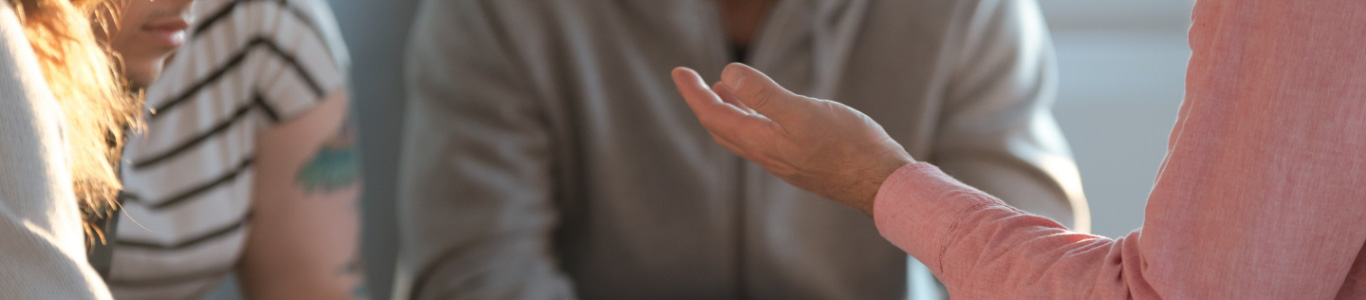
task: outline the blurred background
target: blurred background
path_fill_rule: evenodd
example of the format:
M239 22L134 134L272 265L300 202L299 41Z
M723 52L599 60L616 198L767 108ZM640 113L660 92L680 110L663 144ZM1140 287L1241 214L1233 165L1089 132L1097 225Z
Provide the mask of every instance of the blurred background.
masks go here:
M1125 1L1039 0L1052 32L1060 69L1059 95L1054 110L1057 119L1071 145L1083 179L1083 186L1092 211L1093 233L1110 237L1122 236L1141 226L1146 199L1159 166L1165 155L1167 140L1184 93L1185 68L1190 53L1186 37L1193 0Z
M1154 177L1165 152L1166 139L1183 95L1184 70L1189 54L1186 37L1192 0L1133 1L1113 0L1040 0L1056 46L1062 79L1054 112L1071 145L1080 170L1092 213L1093 233L1110 237L1119 237L1142 225L1143 208ZM361 134L366 186L362 204L365 211L364 252L370 290L376 299L389 299L396 241L394 222L395 177L405 99L402 78L402 66L408 27L418 0L390 0L380 1L330 0L352 56L352 88ZM239 299L230 281L207 298L214 300Z

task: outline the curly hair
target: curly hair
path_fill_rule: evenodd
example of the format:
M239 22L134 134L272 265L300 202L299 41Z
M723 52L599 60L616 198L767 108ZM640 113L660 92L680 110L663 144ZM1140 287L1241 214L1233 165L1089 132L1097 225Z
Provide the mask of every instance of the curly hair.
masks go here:
M138 127L142 109L141 98L127 91L126 84L116 72L116 58L108 46L97 38L97 33L107 35L119 3L126 0L9 0L15 7L25 33L38 59L44 78L64 114L71 171L75 193L86 220L106 216L117 203L116 198L121 187L116 169L124 133ZM93 235L102 235L87 220L86 230Z

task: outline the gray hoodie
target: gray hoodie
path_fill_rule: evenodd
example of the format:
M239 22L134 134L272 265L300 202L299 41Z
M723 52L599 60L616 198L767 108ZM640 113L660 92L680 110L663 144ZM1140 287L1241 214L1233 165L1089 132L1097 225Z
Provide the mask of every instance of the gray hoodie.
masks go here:
M397 296L403 299L894 299L906 295L906 254L883 240L867 216L795 188L714 144L673 89L668 72L675 66L691 66L713 81L732 58L714 4L705 0L431 0L421 6L408 57L409 104L400 185L401 254ZM952 175L1018 207L1086 230L1087 219L1077 171L1049 110L1056 80L1051 45L1034 1L787 0L775 2L745 60L797 93L848 103L879 122L918 159L933 162Z

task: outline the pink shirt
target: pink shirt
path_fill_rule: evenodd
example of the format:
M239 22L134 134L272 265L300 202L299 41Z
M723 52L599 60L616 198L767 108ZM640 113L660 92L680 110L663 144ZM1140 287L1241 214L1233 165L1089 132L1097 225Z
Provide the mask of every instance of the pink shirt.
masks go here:
M1145 227L1117 240L1073 232L1048 219L1024 213L951 178L930 164L918 163L901 168L882 185L875 203L875 219L883 236L925 263L944 282L954 299L1366 299L1366 117L1366 1L1201 0L1196 6L1189 40L1193 51L1187 78L1187 96L1169 142L1169 151L1147 204Z

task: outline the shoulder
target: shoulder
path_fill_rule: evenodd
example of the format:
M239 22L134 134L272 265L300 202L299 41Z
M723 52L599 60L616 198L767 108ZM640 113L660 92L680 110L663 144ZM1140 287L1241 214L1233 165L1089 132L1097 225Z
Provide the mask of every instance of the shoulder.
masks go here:
M343 39L331 8L325 0L240 1L232 0L203 0L196 4L196 24L192 30L192 38L198 41L203 36L215 42L230 42L242 45L263 41L288 51L308 44L319 43L339 65L346 65L349 61Z
M323 0L290 0L287 7L288 13L277 14L277 16L288 18L299 18L304 23L313 27L302 35L316 35L319 40L323 41L341 65L349 64L349 59L345 50L345 45L335 15L327 1Z
M33 51L13 6L7 1L0 1L0 97L6 106L0 112L6 114L7 123L21 121L51 123L58 118L59 109L42 75L37 56ZM12 126L0 126L0 130L14 128L3 128Z
M0 70L3 70L4 80L21 79L20 69L36 69L36 56L32 51L14 7L7 1L0 1ZM32 63L32 68L28 68L27 63Z

